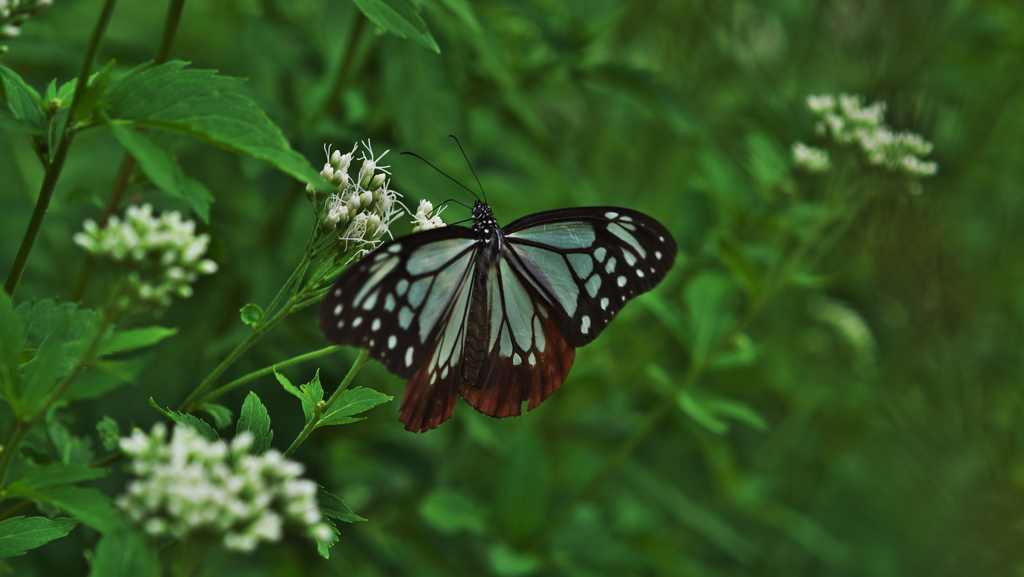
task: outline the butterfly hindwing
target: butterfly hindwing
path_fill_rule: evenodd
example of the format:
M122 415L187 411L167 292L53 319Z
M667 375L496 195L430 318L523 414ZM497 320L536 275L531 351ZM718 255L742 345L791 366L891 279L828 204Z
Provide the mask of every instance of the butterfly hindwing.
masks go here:
M675 241L662 224L640 212L616 207L588 207L541 212L516 220L503 229L512 248L509 259L522 275L533 281L536 289L552 303L555 315L570 345L576 348L589 343L604 329L629 300L651 289L664 278L674 262L677 251Z
M528 402L528 411L533 409L560 387L569 372L575 357L575 349L567 343L560 327L550 312L550 305L536 291L528 281L515 272L506 256L490 274L487 284L485 305L489 320L489 333L477 375L469 375L461 382L460 395L472 406L483 413L493 417L519 416L523 400Z

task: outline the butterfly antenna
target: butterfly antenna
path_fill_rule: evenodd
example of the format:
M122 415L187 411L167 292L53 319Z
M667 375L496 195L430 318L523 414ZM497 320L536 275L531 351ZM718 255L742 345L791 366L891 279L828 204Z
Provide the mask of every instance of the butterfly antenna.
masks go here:
M470 189L463 184L444 172L439 169L431 163L419 155L412 152L405 151L400 153L402 155L409 155L419 159L435 170L448 178L471 193L478 201L481 199L476 195L475 192Z
M439 209L445 206L446 204L450 202L454 202L468 209L472 209L473 208L453 198L444 201L439 204L437 208Z
M457 137L453 135L448 135L455 140L472 172L484 197L484 203L487 204L487 199L486 194L479 179L474 170L472 166Z

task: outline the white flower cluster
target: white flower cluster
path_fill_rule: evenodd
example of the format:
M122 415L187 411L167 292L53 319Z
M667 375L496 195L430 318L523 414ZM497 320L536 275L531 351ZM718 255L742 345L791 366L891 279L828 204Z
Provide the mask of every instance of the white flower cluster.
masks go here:
M325 231L337 231L337 237L342 243L340 252L344 253L353 248L359 248L363 252L373 248L388 231L389 225L403 213L397 192L389 189L387 166L379 166L379 162L389 151L375 158L368 140L364 145L365 150L360 158L362 162L355 179L351 178L349 171L358 145L354 145L350 153L342 154L337 149L328 154L328 160L320 174L325 180L338 187L338 192L327 198L321 208L321 225ZM310 185L306 194L314 194Z
M797 140L792 146L792 154L794 164L811 172L825 172L829 170L831 166L830 158L827 150L809 146Z
M191 535L214 535L229 551L250 552L262 542L280 541L286 523L303 528L306 535L320 542L331 541L334 530L322 519L317 502L317 485L300 477L305 467L300 463L285 459L273 448L260 456L247 454L254 438L247 432L238 435L229 445L222 441L208 442L187 427L177 426L169 443L165 443L168 429L158 422L149 435L136 428L131 437L121 438L120 447L132 459L131 470L138 478L128 483L126 492L117 498L117 505L149 535L181 538Z
M870 164L915 177L923 177L935 175L938 169L937 163L920 159L932 151L933 145L918 134L909 131L897 132L883 122L886 109L886 102L879 101L867 106L862 95L839 94L837 98L831 95L811 96L807 98L808 109L819 119L815 130L822 136L828 135L839 144L857 144ZM811 169L805 162L813 163L820 160L820 154L816 159L813 152L809 157L804 150L803 156L798 160L796 144L794 146L794 162Z
M17 37L20 33L20 25L24 23L32 13L46 8L52 5L52 0L0 0L0 40ZM6 52L6 47L0 47L0 53Z
M149 204L128 207L123 221L116 216L111 216L106 227L101 228L91 218L84 221L84 232L75 233L73 241L98 258L110 260L129 269L124 293L119 297L118 307L123 310L136 303L160 308L170 305L172 295L188 298L194 293L191 284L202 274L212 274L218 270L215 261L203 258L211 238L206 234L195 235L195 221L185 221L177 211L165 212L159 217L155 217Z
M443 208L439 209L433 216L429 216L433 211L433 205L429 201L421 200L417 211L413 216L412 224L414 225L413 232L417 232L446 226L439 216L443 212Z

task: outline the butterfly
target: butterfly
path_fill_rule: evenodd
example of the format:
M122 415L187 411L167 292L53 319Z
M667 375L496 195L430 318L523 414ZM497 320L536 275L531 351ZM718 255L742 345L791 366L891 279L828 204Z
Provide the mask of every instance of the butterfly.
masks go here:
M447 226L423 231L382 244L342 274L319 305L318 324L329 342L364 348L391 373L408 380L399 413L407 431L422 432L435 428L452 416L458 396L482 413L494 417L519 416L524 399L532 411L561 386L574 362L575 350L596 338L629 300L649 290L664 278L676 259L677 245L667 229L653 218L633 210L611 207L570 208L534 213L499 228L489 205L478 200L472 208L471 226Z

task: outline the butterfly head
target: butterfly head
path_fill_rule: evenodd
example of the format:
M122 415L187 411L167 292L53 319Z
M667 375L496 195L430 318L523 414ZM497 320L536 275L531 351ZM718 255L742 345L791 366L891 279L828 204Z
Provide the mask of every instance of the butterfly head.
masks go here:
M481 201L477 201L472 210L472 222L471 229L475 231L482 231L486 234L491 234L493 230L498 229L498 225L496 221L493 217L492 209L489 205Z

